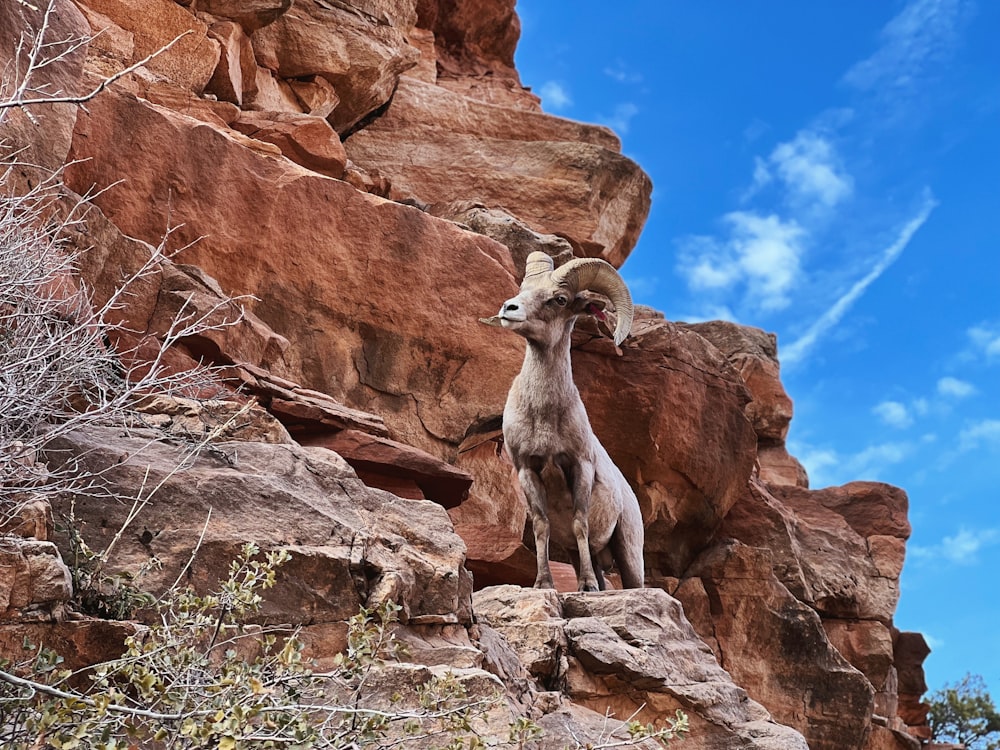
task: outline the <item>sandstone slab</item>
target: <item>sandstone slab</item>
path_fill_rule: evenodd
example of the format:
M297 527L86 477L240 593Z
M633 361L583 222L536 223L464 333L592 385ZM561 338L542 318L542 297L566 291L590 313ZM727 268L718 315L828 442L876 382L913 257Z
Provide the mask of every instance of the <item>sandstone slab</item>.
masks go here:
M363 168L378 170L392 182L394 198L412 197L431 204L473 199L492 209L503 209L539 232L567 237L578 255L600 256L619 266L634 246L649 209L651 181L634 162L621 155L618 140L610 131L537 113L483 103L412 78L403 78L385 114L344 142L350 159Z
M197 6L199 10L223 18L229 19L237 22L249 33L273 22L291 7L293 0L198 0Z
M471 579L462 566L466 548L451 529L444 509L429 501L405 500L365 486L341 457L326 449L257 443L221 443L211 452L188 462L183 472L176 469L185 460L182 449L153 442L151 434L123 437L115 430L96 427L55 442L47 457L60 463L79 457L91 471L103 471L111 490L125 497L138 486L159 487L115 550L109 569L137 569L155 555L163 564L140 581L143 588L158 593L174 582L197 547L197 552L185 579L203 591L212 587L244 541L254 541L263 548L287 548L293 558L280 569L278 585L267 598L261 615L266 619L305 624L349 619L360 607L391 599L402 605L401 618L414 623L449 623L468 619ZM84 538L94 549L102 549L122 525L129 506L112 500L77 497L75 512Z
M771 720L767 712L731 680L685 618L680 603L661 590L653 589L562 595L549 591L501 586L477 591L473 598L477 618L502 634L543 690L557 689L576 706L588 708L597 715L610 715L622 720L633 714L642 722L672 715L681 708L691 717L692 733L684 744L699 748L725 748L730 747L804 749L806 745L800 734Z
M867 619L889 624L898 599L905 537L909 535L909 526L905 522L905 496L895 488L875 483L853 483L844 487L818 491L786 486L772 488L773 494L760 483L753 483L744 498L734 505L723 526L723 533L752 546L769 548L772 552L775 573L797 598L813 607L824 617L847 619ZM841 512L851 517L852 524Z
M168 222L178 226L170 241L180 246L204 238L184 252L186 262L199 265L228 292L255 295L246 307L278 334L295 343L295 361L278 374L330 395L350 408L381 414L395 439L443 457L460 443L470 425L499 412L520 360L513 337L499 337L476 321L517 290L508 253L499 243L417 210L360 193L349 185L255 151L222 130L114 91L92 101L89 116L79 124L75 156L91 158L71 168L66 178L76 186L105 185L129 174L128 189L112 190L97 199L101 209L128 235L155 242ZM123 143L116 135L127 126L134 136ZM488 293L472 294L470 279Z
M231 21L223 21L211 25L208 34L220 44L220 60L206 88L207 92L222 100L241 106L246 102L253 100L257 93L257 67L249 37L240 25Z
M0 536L0 623L30 621L55 621L65 618L65 607L72 595L72 584L69 570L63 562L58 550L53 542L10 536Z
M426 452L401 443L356 430L342 430L333 434L302 437L303 444L324 447L336 452L350 464L367 485L392 491L400 483L413 494L393 493L405 497L431 500L447 508L458 506L467 496L473 480L471 475L446 463Z
M76 104L41 105L30 109L12 108L0 112L0 141L6 150L17 151L22 162L39 166L46 170L55 170L64 164L70 146L77 110ZM43 25L44 5L6 2L0 8L0 57L11 70L21 41L26 42L17 61L17 68L22 71L27 67L28 43ZM83 77L85 48L69 54L57 65L50 65L37 69L30 82L32 88L53 94L76 95L84 91ZM55 44L58 40L77 39L89 36L90 28L84 17L71 0L58 0L55 4L45 42ZM39 94L30 92L27 98L37 98ZM33 183L37 183L37 176L33 176ZM21 84L20 79L11 84Z
M813 750L837 750L862 746L873 714L874 691L869 681L832 646L815 611L798 601L774 576L769 551L729 541L706 551L691 567L675 593L692 615L699 615L692 623L698 632L712 639L719 661L751 698L762 703L776 720L800 731Z
M343 177L347 162L346 154L337 134L324 118L312 115L283 112L269 112L256 111L242 113L231 127L251 138L276 145L286 157L312 171L338 179Z
M286 79L320 75L331 83L340 100L330 116L330 122L339 133L344 134L365 117L382 106L391 98L401 73L415 64L419 52L407 44L405 19L378 18L346 3L342 5L303 0L293 4L290 9L273 23L255 32L252 37L256 58L260 64ZM404 23L403 29L393 24L393 20Z
M747 406L747 414L758 436L758 452L759 474L769 484L808 487L808 478L804 468L787 450L785 440L793 413L793 405L781 382L776 336L759 329L724 321L710 321L683 326L704 337L720 350L740 373L753 399Z
M220 58L220 44L208 36L208 26L172 0L88 0L85 5L110 19L119 27L131 33L134 44L132 57L128 64L135 63L173 43L170 48L153 58L144 66L149 70L196 94L202 93L211 79Z

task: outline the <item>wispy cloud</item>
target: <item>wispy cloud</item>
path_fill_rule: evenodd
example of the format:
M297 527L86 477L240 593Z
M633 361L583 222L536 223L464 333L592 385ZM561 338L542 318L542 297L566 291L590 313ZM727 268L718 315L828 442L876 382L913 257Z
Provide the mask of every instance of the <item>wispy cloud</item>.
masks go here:
M778 144L767 158L756 157L751 187L743 195L744 203L768 186L778 182L783 189L782 197L794 210L813 209L831 209L853 194L853 179L847 172L842 160L830 138L812 129L807 129L798 132L792 140Z
M761 310L778 310L787 307L790 301L790 293L801 272L800 261L804 251L804 231L795 221L785 221L773 214L764 216L753 212L740 211L728 214L723 218L729 232L723 240L702 236L685 238L680 244L678 270L694 291L725 290L744 284L748 304Z
M933 67L947 59L955 48L968 3L963 0L911 0L898 15L891 19L881 31L881 45L872 55L851 67L843 78L847 84L863 91L877 91L882 95L899 95L908 96L917 92L921 81L925 79Z
M927 190L922 205L917 214L902 229L897 238L879 257L870 271L839 298L807 330L803 335L782 350L782 363L789 364L800 362L815 345L820 338L836 326L852 306L879 277L890 267L906 248L913 236L927 220L937 203Z
M973 395L976 391L976 387L967 382L951 376L947 376L939 379L937 383L937 392L942 396L960 399Z
M808 130L800 131L792 141L779 144L770 155L769 161L788 188L793 201L811 203L830 208L839 203L850 195L853 189L852 179L845 171L831 141L817 133Z
M960 431L958 444L959 450L964 451L973 450L985 446L1000 447L1000 419L983 419L969 425Z
M915 444L908 442L889 442L872 444L855 453L844 455L829 447L817 447L794 443L789 444L789 449L804 466L810 479L810 487L819 488L858 479L869 480L881 480L892 467L904 461L914 454Z
M969 329L968 335L977 353L985 356L990 359L996 358L1000 359L1000 324L992 323L983 323Z
M539 95L547 106L554 111L564 110L571 106L573 102L571 95L564 85L556 81L551 80L543 83L539 89Z
M595 120L608 126L617 133L624 134L628 132L633 118L640 112L638 106L630 102L626 102L617 105L611 115L598 114L595 118Z
M916 560L935 563L946 562L961 565L970 565L978 562L978 555L984 548L1000 542L1000 530L987 528L971 530L966 528L962 528L951 536L944 537L939 543L928 546L912 546L909 550L909 554Z
M883 401L875 406L872 411L886 424L895 428L904 429L912 425L914 420L908 408L903 403L896 401Z
M610 78L620 83L633 84L640 83L644 80L642 74L633 70L626 65L621 59L614 61L614 64L607 66L603 69L603 73Z

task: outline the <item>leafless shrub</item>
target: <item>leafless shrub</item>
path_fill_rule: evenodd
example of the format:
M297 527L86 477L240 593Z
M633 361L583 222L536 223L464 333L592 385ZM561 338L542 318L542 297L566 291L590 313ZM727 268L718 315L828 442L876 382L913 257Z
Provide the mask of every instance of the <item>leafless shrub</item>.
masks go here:
M163 240L128 277L121 279L104 304L95 304L90 288L78 275L80 252L65 239L86 213L87 199L77 199L67 210L57 173L25 194L0 194L0 520L10 516L28 492L63 492L71 476L51 476L35 458L51 440L89 424L127 425L136 423L135 404L150 394L203 397L218 395L221 386L211 367L199 366L181 372L167 365L166 354L178 342L240 321L239 315L226 319L224 314L239 307L228 298L201 312L185 303L159 336L127 328L120 313L139 281L156 273L166 259ZM5 185L10 166L0 179L0 186ZM82 477L73 477L73 484L79 489Z

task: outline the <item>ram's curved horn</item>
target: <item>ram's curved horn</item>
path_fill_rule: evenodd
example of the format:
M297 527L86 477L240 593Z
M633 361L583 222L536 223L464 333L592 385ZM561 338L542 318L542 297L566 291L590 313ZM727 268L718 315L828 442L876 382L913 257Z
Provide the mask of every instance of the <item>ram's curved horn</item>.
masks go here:
M603 259L590 258L572 260L552 272L552 280L571 289L575 292L586 289L608 297L614 306L617 317L614 339L616 345L620 344L629 334L633 319L633 305L630 293L624 281L612 265Z
M553 270L554 263L551 257L544 252L534 251L528 255L526 261L524 278L522 282L522 286L526 285L531 286L536 285L545 278L547 274Z

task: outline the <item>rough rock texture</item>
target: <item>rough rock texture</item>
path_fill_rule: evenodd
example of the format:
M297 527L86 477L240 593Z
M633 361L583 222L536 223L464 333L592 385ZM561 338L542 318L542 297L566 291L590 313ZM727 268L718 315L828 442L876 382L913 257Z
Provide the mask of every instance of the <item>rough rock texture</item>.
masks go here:
M76 158L91 157L70 169L70 184L80 189L111 182L139 160L148 168L129 178L129 189L110 190L98 203L125 234L155 243L170 221L179 226L170 239L181 246L203 237L184 253L184 261L201 266L227 289L256 296L253 312L294 345L296 360L283 375L365 410L380 414L398 439L441 454L440 440L460 442L469 426L486 414L499 414L508 384L518 368L515 342L479 325L476 317L492 313L493 303L468 297L469 269L476 269L477 283L511 296L516 288L507 251L498 243L411 208L373 197L280 158L260 153L222 130L120 93L99 97L79 120ZM128 123L135 136L122 144L116 133ZM184 191L171 192L173 183L185 185Z
M610 711L621 718L637 711L640 722L673 715L680 708L692 715L692 736L684 745L697 748L807 748L801 735L772 721L767 711L733 682L689 624L678 601L658 589L566 595L502 585L477 592L473 599L477 618L502 634L516 653L520 662L541 689L559 688L575 702L600 714Z
M356 2L337 4L307 0L299 0L273 23L258 30L252 36L255 56L264 66L286 80L318 75L328 81L338 93L339 102L330 116L331 124L343 135L361 120L387 103L392 96L400 74L415 64L419 53L407 43L405 35L415 19L412 0L385 4L381 12L368 6L375 3Z
M5 151L22 149L21 158L24 163L37 165L45 169L56 169L64 163L70 147L77 110L74 105L54 105L30 111L18 108L5 110L0 118L0 141ZM25 42L17 65L23 69L29 54L29 42L41 24L44 8L33 3L2 3L0 10L0 60L12 62L21 42ZM64 65L44 67L32 81L34 88L52 94L78 94L85 90L81 78L84 67L84 49L66 55ZM70 0L58 0L52 18L52 37L58 39L76 39L88 35L89 27L85 18ZM27 98L38 98L38 93L28 91Z
M750 392L752 400L747 409L747 417L751 420L758 437L757 451L760 475L767 483L808 487L808 478L804 468L786 449L785 442L793 412L793 405L780 380L780 364L778 360L776 336L757 329L722 321L712 321L684 326L706 338L722 352L739 372Z
M248 442L219 444L182 473L171 474L181 457L181 449L150 442L151 434L122 437L113 429L94 428L53 444L49 460L56 465L77 457L93 470L105 470L110 485L124 492L147 476L151 487L164 482L142 514L141 526L121 541L115 560L116 566L135 569L155 554L163 566L149 573L143 585L158 593L175 581L205 530L201 547L187 577L198 586L211 586L244 541L251 540L266 548L287 548L293 559L282 568L282 579L262 611L263 617L306 625L348 619L361 605L376 604L389 597L403 606L403 620L419 622L467 622L471 579L462 567L464 544L448 527L445 511L433 502L403 499L365 486L342 458L327 449ZM122 526L128 506L91 501L78 503L75 512L84 532L98 548Z
M596 432L636 490L645 519L648 590L582 595L519 589L534 578L534 555L524 542L525 506L502 447L499 416L524 353L520 338L477 323L515 293L528 251L544 250L560 263L575 255L624 262L644 222L652 186L609 130L545 115L512 66L519 27L512 0L190 0L57 0L60 36L106 30L87 47L38 79L64 91L81 91L187 32L173 47L80 108L66 106L7 112L0 135L44 167L75 160L65 179L76 194L111 185L69 241L86 252L80 270L100 302L159 245L185 251L137 283L119 319L137 332L110 343L147 352L183 307L235 324L178 342L166 363L181 370L200 360L221 367L220 402L148 400L140 418L170 434L171 447L100 430L77 434L59 446L109 471L121 491L135 493L146 471L165 478L190 439L220 433L189 471L172 475L120 543L114 566L134 569L155 553L166 566L144 582L152 590L172 583L213 511L189 575L200 588L210 586L240 543L250 540L293 552L264 616L301 625L310 655L327 665L344 646L345 622L361 604L391 598L404 607L399 637L410 645L411 659L380 676L385 687L453 667L475 697L503 686L508 703L495 720L531 715L547 732L537 748L606 740L605 710L657 721L681 707L692 716L692 747L903 749L927 734L922 638L895 630L892 620L909 529L903 491L871 482L810 492L806 473L784 445L793 407L780 382L777 343L770 333L726 323L675 324L639 307L632 335L618 350L595 325L581 324L574 338L573 369ZM131 626L66 619L70 591L46 510L35 503L5 529L33 539L2 538L0 654L18 649L24 635L73 652L74 665L108 657ZM120 525L126 506L80 499L76 508L90 543L99 548ZM39 19L23 2L0 4L0 54ZM576 589L566 550L554 550L557 586Z
M83 5L100 14L131 35L132 44L131 56L123 61L127 66L138 62L170 45L168 49L152 58L146 66L149 72L197 94L202 93L212 77L220 58L220 44L208 35L207 25L171 0L90 0Z
M862 747L873 710L873 688L863 675L848 662L828 640L818 613L798 600L774 576L769 551L725 541L702 555L688 572L675 594L682 602L696 629L713 645L719 661L750 696L767 707L776 720L798 729L808 739L810 748Z
M633 161L621 155L618 141L608 130L531 112L485 104L418 80L403 77L387 112L368 127L353 134L345 143L350 159L364 168L376 167L392 181L394 197L412 197L430 203L473 199L490 208L503 207L537 231L566 237L581 255L600 256L619 266L634 245L649 209L651 182Z

